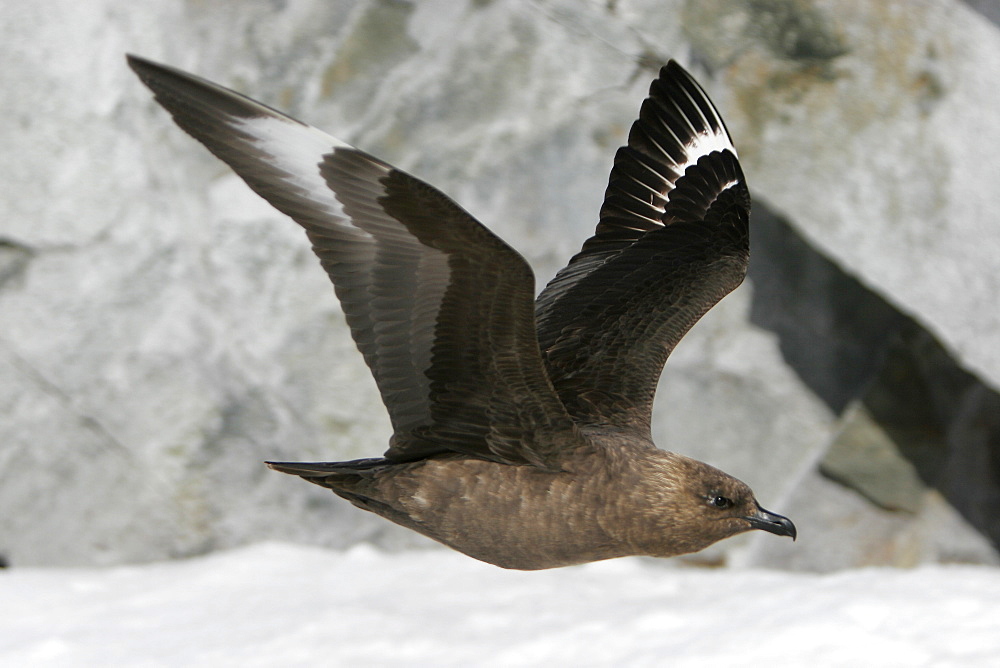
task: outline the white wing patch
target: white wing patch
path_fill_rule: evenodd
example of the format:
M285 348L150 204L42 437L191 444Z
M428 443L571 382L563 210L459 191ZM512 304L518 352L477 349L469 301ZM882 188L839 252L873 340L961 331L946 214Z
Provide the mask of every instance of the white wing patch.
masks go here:
M406 432L430 422L430 382L427 373L431 366L437 316L450 282L448 254L422 244L404 225L379 207L375 200L385 187L378 181L394 168L313 127L288 119L273 116L248 118L234 118L229 121L233 129L249 140L285 190L294 192L322 214L322 219L312 219L337 229L337 235L352 237L372 249L363 262L367 280L369 332L354 332L371 343L374 356L370 363L397 432ZM328 183L319 166L338 149L349 151L363 159L364 169L343 178L358 179L360 183L335 179ZM413 293L404 305L399 302L401 270ZM358 192L370 192L371 201L359 207ZM356 219L345 211L344 202L354 201Z
M719 191L720 193L725 191L737 185L741 182L737 180L730 180L723 184L722 185Z
M682 92L690 101L702 119L706 127L710 128L710 132L697 132L692 128L695 139L685 145L688 160L681 166L685 169L692 164L696 163L698 159L715 151L722 152L729 149L738 159L738 154L729 137L724 124L713 103L704 95L706 101L712 113L711 119L705 117L700 107L687 91L682 88ZM712 131L713 126L718 130Z
M350 145L314 127L278 116L260 116L248 118L233 117L227 122L241 135L249 137L254 147L267 156L266 161L286 184L300 196L309 201L330 218L331 225L342 222L342 227L351 229L371 241L372 235L351 224L350 218L345 214L343 206L320 173L320 165L325 155L337 148L356 150ZM388 168L383 168L383 173L388 173Z
M719 128L716 132L712 130L713 124L698 111L709 131L699 131L695 129L686 115L681 115L690 130L692 138L685 142L677 141L683 146L684 154L684 161L676 162L664 151L665 156L678 176L682 176L688 168L696 164L699 159L716 151L720 152L729 151L738 158L736 150L729 138L718 115L714 114L715 126ZM669 127L663 123L662 128L677 138Z
M713 153L729 151L738 159L738 154L729 136L719 112L698 83L684 71L678 73L673 95L657 97L656 104L670 110L669 116L682 125L675 131L661 114L657 114L659 129L675 141L675 146L681 147L682 157L678 162L657 144L652 136L646 137L663 153L667 167L676 174L676 178L665 175L668 187L661 195L668 197L678 178L682 176L703 157ZM681 82L685 79L688 86Z

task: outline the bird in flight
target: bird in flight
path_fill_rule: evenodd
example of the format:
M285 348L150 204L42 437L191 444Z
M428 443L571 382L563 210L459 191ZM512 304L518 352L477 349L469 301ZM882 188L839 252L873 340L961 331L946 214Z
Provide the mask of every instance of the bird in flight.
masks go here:
M680 339L704 313L743 281L748 264L750 196L727 128L701 86L674 60L660 70L624 145L617 151L595 233L535 299L534 274L522 256L440 191L383 161L250 98L183 71L129 55L128 63L179 126L230 166L259 195L303 227L336 292L354 340L374 376L394 431L383 457L324 463L268 462L271 468L328 488L351 503L483 561L505 568L535 570L632 555L667 557L698 551L720 540L753 529L796 538L791 520L761 508L748 485L705 463L655 447L649 431L654 394L665 361Z

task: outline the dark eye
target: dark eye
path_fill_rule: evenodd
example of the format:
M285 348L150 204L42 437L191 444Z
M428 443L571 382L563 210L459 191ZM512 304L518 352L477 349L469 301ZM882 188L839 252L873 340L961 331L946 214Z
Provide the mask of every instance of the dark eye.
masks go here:
M719 495L715 495L710 498L710 504L715 507L721 509L726 509L731 507L735 504L730 498L723 496Z

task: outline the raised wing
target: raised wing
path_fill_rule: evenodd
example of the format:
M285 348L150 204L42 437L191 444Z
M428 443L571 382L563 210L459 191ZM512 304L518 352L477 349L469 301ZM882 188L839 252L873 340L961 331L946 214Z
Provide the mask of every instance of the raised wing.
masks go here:
M680 339L705 312L744 280L749 252L748 225L750 198L737 157L722 119L702 88L673 60L661 70L630 131L628 143L617 152L596 233L541 292L536 303L539 342L552 383L570 414L581 423L611 425L648 435L653 397L664 362Z
M131 56L128 63L181 127L223 160L261 196L304 227L315 252L333 282L354 339L373 374L395 430L386 458L403 462L445 452L460 452L507 463L556 468L562 452L577 442L574 425L547 379L537 344L533 306L534 276L522 257L442 193L403 172L324 133L232 91L178 70Z

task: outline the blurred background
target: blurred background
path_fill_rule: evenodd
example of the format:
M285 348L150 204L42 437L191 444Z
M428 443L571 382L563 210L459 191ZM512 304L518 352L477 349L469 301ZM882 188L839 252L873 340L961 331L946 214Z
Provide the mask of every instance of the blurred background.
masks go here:
M826 571L866 565L909 566L925 562L999 563L1000 524L1000 231L994 211L1000 201L1000 5L990 0L746 0L428 0L143 2L48 0L5 7L0 178L0 557L12 566L138 563L199 554L263 540L296 541L341 548L367 541L386 549L441 548L302 481L266 470L263 460L335 460L379 455L391 433L373 381L351 340L330 285L299 228L263 203L220 162L176 127L124 64L129 51L197 73L287 112L412 173L446 192L529 258L541 287L593 231L612 160L661 64L673 57L689 68L720 106L755 198L750 279L698 324L670 358L658 393L654 436L660 446L705 460L749 482L764 506L793 518L801 534L796 544L765 535L743 536L673 563Z

